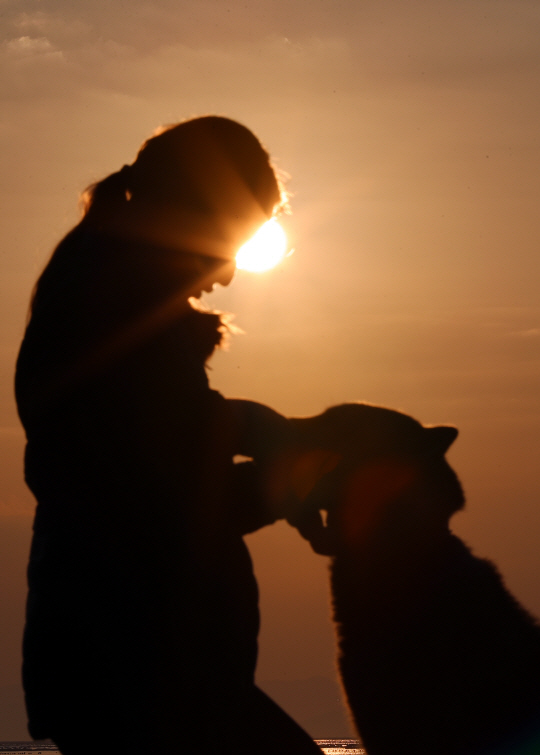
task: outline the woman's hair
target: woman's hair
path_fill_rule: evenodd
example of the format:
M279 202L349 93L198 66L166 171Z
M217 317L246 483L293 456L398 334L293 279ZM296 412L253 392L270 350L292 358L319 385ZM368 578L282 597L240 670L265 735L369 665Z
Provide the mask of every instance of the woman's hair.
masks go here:
M204 116L163 128L143 144L134 162L91 186L82 194L83 217L79 224L59 243L35 287L30 308L33 313L38 302L65 297L67 290L80 299L84 289L90 290L81 278L94 279L93 299L102 296L108 288L110 296L116 296L117 310L142 310L176 294L181 298L191 283L203 277L214 267L224 261L219 254L182 246L179 217L196 216L210 227L215 219L224 215L240 224L254 222L260 224L286 204L286 194L266 151L252 132L237 122L219 116ZM92 243L88 240L88 233L97 235Z
M114 230L117 234L128 233L134 221L162 227L168 221L173 225L179 211L197 213L210 219L224 213L241 219L252 217L257 213L263 222L286 204L286 195L267 152L252 132L241 124L227 118L215 116L205 116L162 128L143 144L134 163L90 186L83 194L84 224L100 230Z

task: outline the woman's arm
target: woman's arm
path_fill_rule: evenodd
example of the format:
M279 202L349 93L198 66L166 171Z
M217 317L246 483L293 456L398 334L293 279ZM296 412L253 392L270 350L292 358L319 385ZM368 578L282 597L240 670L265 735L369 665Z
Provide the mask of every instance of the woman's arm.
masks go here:
M261 527L287 517L297 507L297 500L291 485L291 471L294 443L294 433L288 419L269 407L259 403L242 399L227 399L227 408L229 420L235 429L235 454L252 460L235 464L232 477L234 505L232 511L243 534L254 531Z
M292 446L294 437L292 428L288 420L282 415L264 404L243 399L226 399L231 419L236 429L237 454L252 458L259 464L264 464L283 454Z
M319 510L318 482L337 466L341 458L338 454L318 449L307 450L299 447L293 423L266 405L242 399L228 399L227 402L238 428L240 443L238 453L254 459L254 464L249 462L236 465L235 474L238 499L245 498L249 491L258 491L257 495L251 495L251 505L245 500L243 510L250 515L244 517L243 532L250 532L283 517L298 530L302 537L309 540L316 553L331 555L331 544ZM257 513L255 499L265 502Z

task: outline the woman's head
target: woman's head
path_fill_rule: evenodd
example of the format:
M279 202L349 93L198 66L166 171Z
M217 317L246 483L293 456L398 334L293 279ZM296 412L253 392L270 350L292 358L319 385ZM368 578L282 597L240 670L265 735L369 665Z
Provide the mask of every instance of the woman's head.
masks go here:
M134 237L162 246L222 260L232 260L239 246L245 241L284 203L284 193L267 152L252 132L237 122L219 116L204 116L162 129L143 144L134 163L92 187L87 193L86 222L128 237Z
M196 211L211 213L223 206L223 201L242 203L253 201L260 207L266 219L272 215L275 207L282 201L282 193L268 154L259 141L249 129L231 119L215 116L204 116L162 129L143 144L132 167L134 188L145 194L148 200L163 203L177 201Z
M46 352L60 351L84 352L92 344L101 344L95 354L90 348L89 357L98 362L135 347L189 313L188 300L211 288L216 281L225 285L233 278L237 250L284 202L284 193L265 149L248 129L226 118L208 116L165 128L144 143L134 162L90 187L84 197L84 218L59 244L35 286L31 309L34 328L44 328L41 338ZM220 337L214 320L210 320L212 341L207 343L206 357Z

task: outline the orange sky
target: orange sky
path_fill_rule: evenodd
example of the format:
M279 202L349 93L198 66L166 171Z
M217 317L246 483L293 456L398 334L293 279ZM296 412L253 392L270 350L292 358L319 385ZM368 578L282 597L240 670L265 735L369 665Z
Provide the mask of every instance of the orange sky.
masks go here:
M278 268L261 276L240 272L231 286L208 297L208 304L236 313L236 323L244 329L213 362L211 384L229 396L253 397L289 414L315 413L334 403L362 399L402 409L425 423L452 422L461 433L449 456L467 491L468 510L456 518L455 528L478 553L496 560L518 598L540 616L539 482L540 406L539 196L540 192L540 7L535 0L242 0L138 0L76 4L62 0L0 0L3 41L0 51L2 246L0 252L0 605L0 740L25 738L19 678L25 564L33 504L21 481L23 439L12 399L13 364L22 334L30 290L53 245L77 218L77 194L89 183L133 160L139 144L160 124L211 111L242 121L256 132L290 178L293 215L285 220L297 251ZM250 538L262 591L261 681L309 724L319 708L330 710L334 673L325 566L293 532L280 525ZM328 737L346 733L336 714L328 719Z

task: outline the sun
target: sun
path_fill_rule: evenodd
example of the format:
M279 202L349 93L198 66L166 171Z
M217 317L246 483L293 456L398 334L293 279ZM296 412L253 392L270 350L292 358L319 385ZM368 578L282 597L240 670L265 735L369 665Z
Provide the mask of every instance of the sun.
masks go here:
M287 238L285 232L276 219L271 219L262 225L255 235L240 248L236 256L236 265L238 269L254 272L263 272L276 266L285 256L287 249Z

